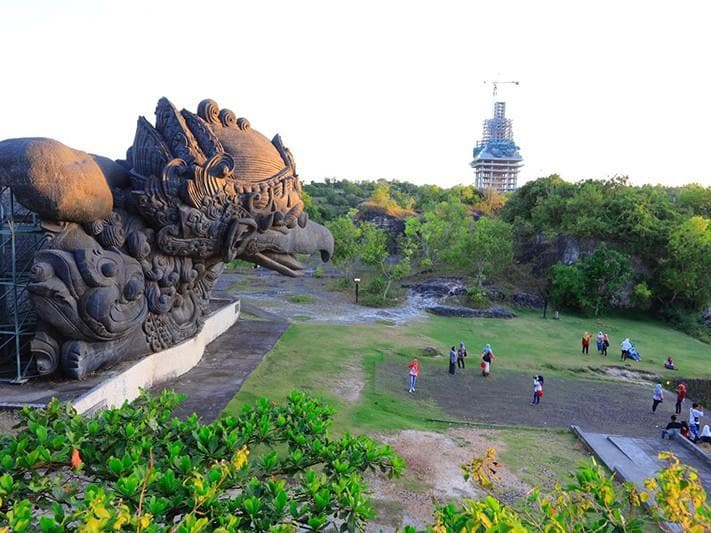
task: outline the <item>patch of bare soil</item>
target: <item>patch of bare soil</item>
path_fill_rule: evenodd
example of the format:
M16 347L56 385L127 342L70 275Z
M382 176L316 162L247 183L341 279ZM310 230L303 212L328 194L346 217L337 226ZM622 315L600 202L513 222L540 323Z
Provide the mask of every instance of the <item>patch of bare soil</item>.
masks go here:
M345 365L339 375L339 379L334 384L332 390L333 392L348 403L354 404L360 401L363 388L365 384L365 375L360 360L349 363Z
M641 370L636 370L619 366L607 366L595 370L602 372L606 375L630 382L646 384L650 382L657 382L661 379L660 376L652 372Z
M489 446L501 451L505 449L505 443L493 439L490 432L479 430L456 428L444 434L413 430L405 430L393 435L378 437L391 446L407 463L406 473L400 481L388 480L373 476L368 480L380 516L368 527L368 531L391 531L409 524L419 529L432 522L434 505L470 498L480 498L485 493L469 482L464 481L461 465L468 463L474 456L483 456ZM497 473L500 477L495 483L497 494L503 501L512 502L527 493L530 488L502 466Z

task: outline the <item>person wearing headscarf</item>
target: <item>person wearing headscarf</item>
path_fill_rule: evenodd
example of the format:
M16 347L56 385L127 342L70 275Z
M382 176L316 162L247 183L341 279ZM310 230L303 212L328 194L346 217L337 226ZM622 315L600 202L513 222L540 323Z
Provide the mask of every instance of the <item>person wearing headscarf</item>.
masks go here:
M704 425L703 429L699 435L697 442L707 443L711 443L711 429L708 425Z
M652 412L655 413L658 406L663 400L663 390L661 384L656 384L653 395L653 399Z
M420 364L417 358L414 358L408 366L409 372L409 391L407 392L414 393L415 391L415 387L416 381L420 371Z
M531 404L536 405L540 403L540 399L543 395L543 385L540 380L538 376L533 376L533 396Z
M457 355L456 351L455 346L452 346L450 351L449 366L449 372L451 375L455 375L456 371L456 367Z
M465 346L463 341L461 341L457 353L457 367L460 368L465 369L464 358L467 355Z
M596 339L597 345L597 350L599 354L602 354L603 350L604 340L604 335L602 331L600 331L597 335Z
M621 348L621 358L623 361L627 359L632 348L632 345L629 338L625 338L627 339L624 339L620 346Z
M685 399L687 392L686 386L684 383L680 383L677 388L677 393L675 413L677 414L681 414L683 400Z
M586 331L583 336L581 341L582 347L582 354L589 354L589 349L590 339L592 338L592 334Z
M482 361L481 365L482 371L482 376L486 377L490 374L491 364L495 357L492 348L490 344L486 344L482 352Z

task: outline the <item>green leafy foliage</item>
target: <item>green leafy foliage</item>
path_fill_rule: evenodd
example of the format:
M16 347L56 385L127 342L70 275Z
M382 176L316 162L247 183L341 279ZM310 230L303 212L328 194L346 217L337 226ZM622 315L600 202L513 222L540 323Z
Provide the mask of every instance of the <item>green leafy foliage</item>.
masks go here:
M565 265L559 264L554 266L551 294L554 301L559 307L577 310L593 314L597 317L601 311L610 307L617 291L628 282L632 274L630 257L601 244L591 255L584 260L573 265Z
M23 409L19 434L0 439L0 530L25 531L206 531L323 529L343 525L349 530L360 529L372 512L363 481L365 471L379 471L391 476L400 474L404 463L389 447L378 445L366 437L344 436L334 441L327 433L333 411L319 400L294 391L283 406L260 399L252 406L246 406L238 417L226 416L210 424L202 424L195 415L181 421L170 414L181 399L174 393L166 392L155 398L145 394L135 402L93 417L78 416L71 406L54 401L42 410ZM250 457L250 450L260 451Z
M592 459L581 464L571 477L571 482L564 486L556 485L552 491L544 493L535 487L527 501L509 507L490 495L478 501L467 500L459 507L451 504L437 507L435 514L436 523L427 529L436 533L452 531L495 532L525 532L529 531L566 532L598 531L640 533L647 530L649 518L678 523L684 531L701 532L711 528L711 509L706 502L706 495L694 469L681 464L670 452L659 456L671 463L653 479L646 480L647 491L641 491L632 484L625 484L621 490L612 477ZM476 458L462 467L466 479L470 479L484 489L490 489L494 482L498 466L494 449L489 449L485 457ZM656 501L650 516L643 507L653 493ZM405 528L407 532L414 533L414 528Z

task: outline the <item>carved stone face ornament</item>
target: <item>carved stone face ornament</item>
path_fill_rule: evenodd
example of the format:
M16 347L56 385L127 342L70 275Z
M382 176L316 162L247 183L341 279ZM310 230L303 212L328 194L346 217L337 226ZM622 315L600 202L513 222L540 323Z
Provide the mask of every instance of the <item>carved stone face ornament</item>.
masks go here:
M72 149L50 139L17 139L0 142L0 184L11 185L20 203L39 214L52 237L46 249L37 253L32 270L35 280L28 290L40 323L32 345L39 372L49 373L60 367L70 376L80 378L104 364L166 348L192 336L201 328L212 286L227 262L237 257L290 276L299 276L303 267L293 255L319 251L326 262L333 252L333 238L327 229L307 219L292 155L277 135L271 141L250 127L249 121L207 99L199 104L197 114L177 109L164 97L157 104L155 127L140 116L134 140L125 160L116 162Z

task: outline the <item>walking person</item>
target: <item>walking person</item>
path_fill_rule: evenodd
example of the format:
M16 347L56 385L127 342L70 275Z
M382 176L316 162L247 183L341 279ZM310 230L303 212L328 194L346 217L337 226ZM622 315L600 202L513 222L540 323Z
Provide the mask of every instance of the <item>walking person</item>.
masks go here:
M663 400L663 390L661 384L656 384L653 395L653 399L652 412L655 413L658 406Z
M704 416L701 406L697 403L693 403L689 411L689 420L690 436L691 440L695 441L698 437L700 424L700 418Z
M482 352L482 361L481 365L482 371L482 376L486 377L490 374L491 366L492 361L495 357L492 349L490 344L486 344Z
M449 357L450 355L449 362L449 372L451 375L455 375L456 369L457 354L454 346L452 346L450 352Z
M534 405L538 405L543 394L543 386L538 376L533 376L533 396L531 404Z
M414 358L408 366L409 372L409 393L414 393L415 389L416 381L420 371L420 365L418 359Z
M629 356L631 348L632 350L632 345L629 338L627 338L620 344L621 350L621 359L622 361L626 360Z
M590 340L592 336L589 332L586 331L583 336L581 341L582 347L582 354L589 354L589 348Z
M680 383L677 388L677 393L675 413L677 414L681 414L682 404L686 396L687 392L686 387L684 383Z
M606 358L608 354L608 349L610 345L610 343L608 335L605 332L603 340L603 349L602 353Z
M460 368L464 369L465 367L464 359L467 355L466 349L463 341L461 341L459 347L457 351L457 367Z

